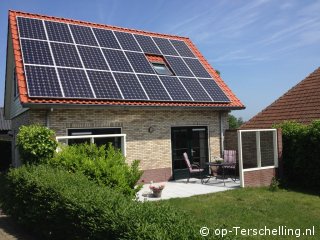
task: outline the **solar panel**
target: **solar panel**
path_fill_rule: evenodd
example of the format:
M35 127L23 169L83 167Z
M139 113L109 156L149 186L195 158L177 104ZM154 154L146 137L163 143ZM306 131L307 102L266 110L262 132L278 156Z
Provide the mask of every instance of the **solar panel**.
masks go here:
M185 43L185 42L177 40L172 40L172 39L170 40L173 45L180 55L184 57L195 57L195 56L189 48Z
M170 95L173 100L180 101L192 101L192 100L187 92L177 77L161 76L159 77L166 88Z
M84 70L64 68L58 68L58 72L60 77L60 79L65 95L65 97L74 98L94 98L94 97Z
M191 71L189 70L187 66L182 59L183 58L177 57L165 56L165 58L167 61L169 65L174 72L177 76L186 76L193 77L193 75Z
M153 37L154 40L161 51L164 55L168 55L179 56L179 55L172 45L168 39L163 38Z
M153 42L152 38L148 36L138 35L134 35L139 44L143 51L143 52L147 53L156 54L161 54L161 53L154 42Z
M63 97L62 92L60 87L55 69L55 68L51 67L31 66L25 66L29 95L31 97Z
M91 69L109 70L109 69L102 53L100 49L95 47L79 46L78 47L78 48L80 55L85 67Z
M21 48L22 46L23 57L24 63L29 64L54 65L53 64L53 62L52 57L50 51L48 42L44 41L31 40L25 39L21 39Z
M138 77L145 90L148 95L150 100L170 100L170 98L168 94L163 86L160 81L158 77L153 75L138 75Z
M62 42L73 43L72 37L67 24L49 21L45 21L45 24L49 40L54 41Z
M70 28L75 41L78 44L80 44L92 46L98 46L98 45L93 34L91 30L91 28L82 26L74 25L70 25Z
M131 68L129 63L123 51L107 49L103 49L103 52L108 62L111 69L111 70L115 71L132 72L133 72L132 68Z
M44 27L42 21L43 20L33 19L27 18L17 17L19 30L20 37L30 38L35 39L39 39L46 40L46 36Z
M143 53L131 52L125 52L125 53L131 64L135 72L140 73L149 73L153 74L155 73L149 62Z
M89 77L90 81L95 92L97 98L108 99L122 99L122 97L114 79L111 73L109 72L98 71L94 71L88 70L87 73Z
M206 90L213 100L213 101L220 102L230 102L229 98L226 95L213 79L199 79L199 80L202 85Z
M114 75L123 95L126 100L146 100L148 99L143 90L137 78L134 74L122 73L114 73Z
M196 78L179 78L192 97L195 101L212 101L208 95L202 87Z
M114 32L119 42L122 47L122 49L136 51L140 51L141 53L141 50L139 46L131 33L128 33L115 31Z
M192 71L196 77L208 78L212 78L205 68L204 67L200 62L198 59L186 58L184 58L184 60L189 67Z
M116 39L112 31L110 30L101 29L93 28L94 33L101 47L112 48L117 49L121 49L121 48Z
M82 68L82 65L78 54L75 46L70 44L55 43L51 43L51 47L56 64L56 65L60 66L75 67Z

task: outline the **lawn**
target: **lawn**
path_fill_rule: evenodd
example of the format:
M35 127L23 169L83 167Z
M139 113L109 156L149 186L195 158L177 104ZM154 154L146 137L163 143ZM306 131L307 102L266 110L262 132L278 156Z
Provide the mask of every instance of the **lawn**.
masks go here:
M286 229L301 229L299 238L293 236L289 237L277 236L279 237L272 236L266 237L256 236L252 237L244 236L239 237L241 239L319 239L320 235L320 197L318 196L300 193L292 191L283 190L279 190L275 192L271 192L266 188L248 188L244 189L239 189L225 192L196 196L188 198L183 198L171 199L166 202L178 208L183 209L191 213L193 217L206 227L212 228L216 225L226 224L228 230L234 230L233 227L239 227L247 229L258 229L266 227L269 229L277 228L282 225ZM313 225L315 228L315 236L311 237L302 236L303 231L308 228L312 228ZM238 236L240 235L239 230L238 231Z

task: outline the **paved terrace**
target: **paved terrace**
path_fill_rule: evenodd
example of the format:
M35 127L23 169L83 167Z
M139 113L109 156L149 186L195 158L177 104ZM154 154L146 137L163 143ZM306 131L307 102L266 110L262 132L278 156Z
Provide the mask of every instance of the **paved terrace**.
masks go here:
M190 178L189 184L186 179L179 180L175 181L164 182L165 187L162 192L162 197L158 198L153 197L152 191L149 188L150 184L145 184L142 189L138 193L138 197L139 201L148 201L163 200L173 198L181 198L190 197L196 195L206 194L224 191L240 188L240 183L239 179L234 182L231 178L225 179L225 186L223 180L224 179L219 179L211 178L207 183L201 184L201 180L194 178ZM163 183L161 183L154 183L154 185L159 185Z

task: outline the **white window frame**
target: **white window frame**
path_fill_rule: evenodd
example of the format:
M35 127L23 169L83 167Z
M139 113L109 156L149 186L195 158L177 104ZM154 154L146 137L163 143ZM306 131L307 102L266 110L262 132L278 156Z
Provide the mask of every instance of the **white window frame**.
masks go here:
M95 143L94 140L96 138L106 138L121 137L121 151L124 156L126 156L126 134L106 134L104 135L87 135L69 136L57 136L56 139L59 143L59 140L79 139L90 139L90 143Z

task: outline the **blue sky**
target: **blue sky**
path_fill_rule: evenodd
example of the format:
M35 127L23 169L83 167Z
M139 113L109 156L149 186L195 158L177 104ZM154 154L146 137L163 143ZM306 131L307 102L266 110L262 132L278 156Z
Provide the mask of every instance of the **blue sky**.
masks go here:
M246 110L238 111L233 111L233 114L246 120L256 114L320 66L320 0L289 0L257 0L253 1L243 0L170 0L75 0L2 0L0 8L0 106L3 106L6 53L6 47L8 10L11 9L94 22L163 33L175 34L190 37L213 67L219 70L223 79L246 106Z

